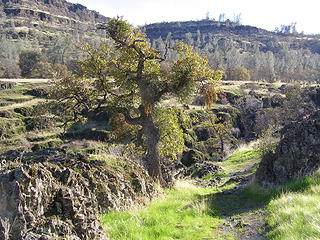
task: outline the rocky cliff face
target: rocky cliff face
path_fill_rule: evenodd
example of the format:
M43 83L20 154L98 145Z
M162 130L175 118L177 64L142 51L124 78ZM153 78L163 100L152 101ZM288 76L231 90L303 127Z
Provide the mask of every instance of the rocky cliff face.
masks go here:
M258 47L262 52L272 51L274 54L280 50L278 44L282 44L288 42L292 42L290 49L308 49L314 53L320 53L320 43L319 36L308 36L289 34L285 34L269 31L259 28L253 26L241 25L228 20L224 22L221 22L209 19L197 21L173 22L168 22L149 24L145 26L145 30L148 37L153 41L161 37L164 41L169 35L171 39L187 40L192 37L194 41L209 43L213 43L212 39L214 38L219 39L220 42L228 39L232 41L240 48L245 51L251 48Z
M229 35L227 34L241 35L244 37L253 37L257 34L262 35L272 35L273 33L256 27L240 25L234 23L230 21L222 22L211 20L203 20L199 21L174 22L162 23L157 23L146 25L146 30L147 36L152 39L156 39L160 37L165 39L170 32L174 39L184 39L186 33L190 33L196 35L198 31L202 34L207 34L209 33L214 34L218 34Z
M300 121L287 125L284 130L285 131L281 140L274 153L270 153L264 156L256 173L257 180L264 185L276 183L282 183L294 178L305 176L317 170L320 166L320 109L313 114Z
M20 15L25 16L29 14L32 16L36 17L38 16L32 15L32 9L34 12L38 12L44 15L52 15L52 17L68 17L75 21L87 22L85 21L96 22L103 22L107 20L107 18L99 14L98 12L89 10L84 6L80 4L73 4L68 2L64 0L35 0L31 1L27 0L2 0L0 3L3 7L4 12L8 15L15 16Z
M113 209L119 210L147 200L156 193L151 180L142 168L129 160L126 160L122 170L107 165L105 161L91 160L81 155L67 153L61 149L48 149L37 153L29 153L17 157L11 156L6 157L7 163L1 165L0 174L0 239L6 240L39 239L49 239L100 240L107 239L97 217L99 213Z
M72 35L77 35L84 39L94 32L98 36L104 37L103 32L97 32L95 25L98 23L104 23L109 19L101 15L97 11L92 11L79 4L73 4L63 0L35 0L31 1L27 0L0 0L0 25L2 30L0 33L5 34L15 39L22 38L26 38L30 40L41 35L44 39L48 38L49 39L59 33L69 33Z

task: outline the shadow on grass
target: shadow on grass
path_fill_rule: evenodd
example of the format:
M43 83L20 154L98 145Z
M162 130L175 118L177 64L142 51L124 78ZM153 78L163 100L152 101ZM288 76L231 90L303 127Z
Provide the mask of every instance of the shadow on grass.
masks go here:
M218 213L223 216L231 217L242 213L251 212L258 210L265 207L272 199L276 199L282 194L289 192L303 192L307 190L313 185L320 185L320 174L318 173L311 176L292 180L280 185L271 186L267 188L263 188L257 183L254 180L247 185L245 189L228 189L218 193L206 195L206 199L208 204L209 211L214 213Z
M232 238L230 239L243 239L266 240L272 230L266 219L266 210L270 201L276 199L289 192L306 192L314 186L320 184L320 176L312 176L293 180L281 185L263 188L253 181L252 181L244 188L231 188L235 185L229 185L229 189L213 194L209 194L203 197L206 201L208 214L212 216L218 216L226 220L226 222L219 226L218 236L223 238L224 234L231 234Z

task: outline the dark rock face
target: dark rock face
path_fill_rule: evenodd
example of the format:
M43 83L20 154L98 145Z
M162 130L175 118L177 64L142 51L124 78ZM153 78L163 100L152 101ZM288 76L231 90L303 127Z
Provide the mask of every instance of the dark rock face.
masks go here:
M0 112L0 117L5 118L11 118L12 116L10 112L5 110Z
M310 99L314 102L316 106L320 107L320 88L319 86L317 87L311 87L310 90L309 95Z
M30 90L25 93L25 95L30 95L41 98L43 97L47 97L48 93L47 89L41 88L35 88L31 90Z
M49 165L40 163L31 167L27 166L21 167L8 172L1 177L1 196L3 204L0 213L1 218L9 219L10 227L10 239L23 239L31 232L35 235L41 236L53 233L59 236L61 234L70 236L74 230L79 239L105 239L103 230L98 220L95 216L98 205L93 197L88 184L77 174L68 169L58 168L51 169Z
M184 166L189 167L194 164L195 164L197 160L196 157L196 152L194 150L190 150L188 151L183 153L183 158L182 156L181 162Z
M12 89L13 88L16 86L16 83L12 82L0 82L0 90Z
M255 134L254 129L256 122L257 112L261 110L263 107L263 103L259 99L254 96L248 96L240 100L237 104L241 112L239 119L239 129L241 130L241 134L246 139L244 140L249 141L256 138L256 132Z
M176 160L171 163L163 164L161 168L162 170L163 179L166 181L168 187L173 187L176 180L184 178L187 170L187 167L183 165L180 161Z
M320 89L319 87L316 91L315 98L315 103L318 105L316 106L320 106Z
M270 108L271 106L271 99L267 97L266 97L262 99L263 104L263 108Z
M203 162L198 162L191 166L188 170L189 173L193 173L191 175L192 178L201 178L207 175L213 175L217 173L222 171L222 168L218 165L212 162L209 162L205 161Z
M14 240L27 239L97 239L107 239L96 215L104 211L114 209L121 209L132 206L137 200L150 198L155 192L151 180L143 170L132 162L128 162L128 169L126 173L117 171L107 166L104 162L86 159L82 156L66 154L61 150L56 150L51 152L46 150L39 154L26 154L22 163L17 168L9 164L8 169L0 171L0 239L10 239Z
M211 129L207 127L196 127L198 128L194 128L196 129L194 130L197 137L197 140L200 141L205 141L207 140L214 135L213 133L213 129Z
M275 153L268 153L262 160L256 173L256 179L261 183L265 185L276 183L282 183L291 179L305 176L317 170L320 165L320 109L313 114L300 121L287 126L286 125L286 130L279 144L276 148Z
M279 94L275 94L275 95L271 97L271 105L273 108L277 107L281 107L283 105L285 98L283 97Z

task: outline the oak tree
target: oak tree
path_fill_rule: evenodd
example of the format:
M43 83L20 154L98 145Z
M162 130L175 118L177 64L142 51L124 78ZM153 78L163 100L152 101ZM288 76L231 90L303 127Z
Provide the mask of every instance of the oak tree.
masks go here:
M164 52L160 52L150 46L146 36L139 28L135 28L120 18L113 18L104 26L109 42L97 48L87 46L88 56L80 62L81 70L76 74L64 76L63 78L54 81L53 96L60 101L67 110L72 113L75 120L81 118L86 113L92 111L99 111L103 105L112 106L114 110L122 114L128 124L140 126L139 134L146 147L146 159L148 174L162 183L160 155L160 142L162 138L173 142L175 138L161 137L161 132L155 116L160 103L165 95L177 96L183 102L191 93L198 89L205 95L206 102L210 105L216 96L221 75L219 71L212 70L208 65L208 60L200 56L187 45L183 43L179 43L172 49L178 53L178 60L170 62L166 61L168 46ZM173 117L167 124L177 126L177 120ZM172 111L168 111L169 115L172 116ZM165 113L166 111L159 111Z

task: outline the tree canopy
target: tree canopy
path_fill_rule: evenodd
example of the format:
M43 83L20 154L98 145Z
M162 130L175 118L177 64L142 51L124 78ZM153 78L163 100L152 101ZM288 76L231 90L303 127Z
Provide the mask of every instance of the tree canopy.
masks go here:
M30 78L32 74L33 70L35 70L35 69L37 65L40 61L41 56L40 55L38 52L31 50L23 50L19 55L19 66L21 70L21 76Z
M189 46L181 42L173 46L167 46L162 53L150 46L146 36L139 28L135 28L120 18L113 18L106 25L99 27L105 29L108 40L107 44L102 44L99 48L94 48L88 45L86 49L88 54L86 58L79 62L81 70L76 74L68 75L54 81L52 96L64 104L66 110L73 116L73 120L79 120L87 113L91 111L99 111L104 104L110 106L117 112L123 114L126 123L140 126L139 137L144 136L143 141L146 147L146 161L149 174L156 179L162 181L160 158L160 152L161 140L173 142L173 138L160 136L164 131L159 124L167 119L156 120L156 113L159 113L160 104L164 95L177 96L181 101L185 101L191 93L198 89L204 95L206 104L211 105L216 97L222 73L211 69L206 58L200 56ZM173 110L169 111L161 111L165 115L169 116L167 124L173 126L176 131L180 131ZM178 58L174 61L165 61L169 50L178 52ZM180 132L172 132L180 137L174 137L178 145L183 145ZM181 151L179 147L176 151Z

